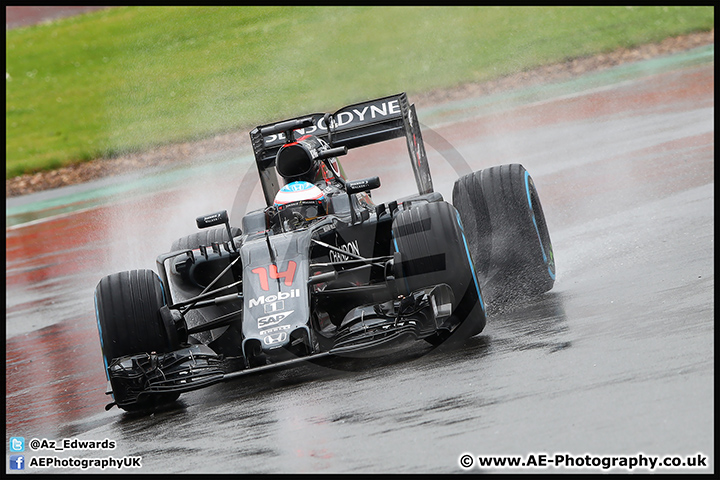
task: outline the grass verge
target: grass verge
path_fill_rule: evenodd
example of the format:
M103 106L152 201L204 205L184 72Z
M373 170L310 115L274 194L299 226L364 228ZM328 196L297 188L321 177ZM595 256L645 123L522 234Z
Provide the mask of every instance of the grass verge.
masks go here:
M118 7L6 32L6 178L93 159L147 149L153 146L194 139L312 111L334 110L338 105L404 91L410 94L472 82L480 82L550 63L655 42L673 36L714 28L714 7Z

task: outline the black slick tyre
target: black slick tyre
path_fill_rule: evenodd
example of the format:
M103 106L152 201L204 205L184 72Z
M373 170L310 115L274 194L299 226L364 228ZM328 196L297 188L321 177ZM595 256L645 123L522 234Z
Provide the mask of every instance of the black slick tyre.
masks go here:
M172 335L160 314L160 308L165 305L162 282L153 270L132 270L113 274L101 279L95 290L95 299L96 315L106 373L109 365L115 358L144 353L167 353L180 348L177 335ZM126 410L135 410L173 401L178 398L179 394L143 395L140 402L135 402L132 398L127 396L123 386L115 384L111 381L114 399L119 406Z
M393 221L392 230L395 249L400 252L401 264L396 266L396 286L401 294L407 294L420 289L446 283L453 290L454 300L449 324L456 328L460 323L470 322L470 328L463 329L469 337L480 333L485 325L485 316L484 305L468 248L456 209L445 201L422 204L399 212ZM451 332L447 330L427 339L430 343L438 344Z
M483 293L488 304L501 304L531 298L548 291L553 287L555 279L555 263L549 232L536 187L527 170L521 164L507 164L478 171L460 178L455 184L453 191L453 203L460 213L467 234L471 252L479 275L483 282Z

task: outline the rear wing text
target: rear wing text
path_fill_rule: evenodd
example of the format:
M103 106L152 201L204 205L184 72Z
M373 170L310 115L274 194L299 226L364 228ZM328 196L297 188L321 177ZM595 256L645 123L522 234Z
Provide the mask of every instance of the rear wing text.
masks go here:
M265 199L268 206L272 205L275 197L281 186L275 169L275 158L280 147L304 135L314 135L326 141L331 148L344 146L351 149L405 136L408 150L419 194L431 193L433 189L428 162L414 105L410 105L405 92L344 107L332 114L316 113L254 128L250 133L256 163L259 173ZM297 121L309 124L312 118L311 125L294 131L295 138L288 140L285 134L277 128L272 127Z

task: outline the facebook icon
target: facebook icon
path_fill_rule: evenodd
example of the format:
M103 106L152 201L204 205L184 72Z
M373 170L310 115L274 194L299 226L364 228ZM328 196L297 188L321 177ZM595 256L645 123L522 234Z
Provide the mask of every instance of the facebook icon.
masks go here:
M22 455L11 455L10 458L10 469L13 470L23 470L24 468L24 456Z

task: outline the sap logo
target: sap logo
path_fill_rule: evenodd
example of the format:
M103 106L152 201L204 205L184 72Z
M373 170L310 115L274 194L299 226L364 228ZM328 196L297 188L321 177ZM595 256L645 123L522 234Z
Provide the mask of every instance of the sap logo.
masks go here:
M251 308L268 303L274 303L280 300L284 300L290 298L295 298L300 297L300 289L293 289L289 292L280 292L276 295L263 295L255 299L249 299L249 307Z
M292 311L278 313L276 314L258 318L258 329L262 329L267 327L273 325L280 323L292 313L293 313L293 309Z
M283 342L287 339L287 333L285 332L281 332L269 335L268 335L263 338L263 342L267 345L270 345Z
M338 246L338 248L346 252L359 256L360 254L358 242L357 240ZM340 262L345 261L356 258L331 250L329 253L330 260L333 262Z

